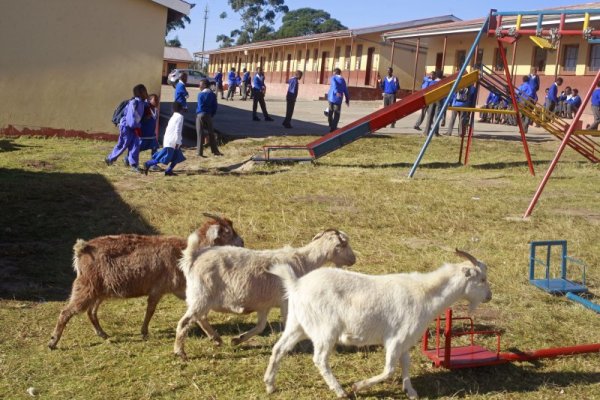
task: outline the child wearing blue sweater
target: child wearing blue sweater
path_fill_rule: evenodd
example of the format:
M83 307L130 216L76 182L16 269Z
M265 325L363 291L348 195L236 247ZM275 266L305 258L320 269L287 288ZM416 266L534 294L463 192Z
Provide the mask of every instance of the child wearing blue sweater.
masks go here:
M207 135L212 154L216 156L221 156L223 155L219 150L217 146L217 138L213 126L212 120L216 113L218 105L216 95L209 88L209 83L206 79L201 81L200 86L201 91L198 95L197 107L196 111L197 153L199 156L203 157L203 144Z

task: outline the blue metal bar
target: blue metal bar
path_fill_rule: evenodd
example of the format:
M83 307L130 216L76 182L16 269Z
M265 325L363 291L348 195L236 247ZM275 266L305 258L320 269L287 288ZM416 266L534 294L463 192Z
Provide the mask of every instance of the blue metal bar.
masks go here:
M445 113L449 105L453 92L454 94L471 60L484 32L487 33L490 16L488 16L482 26L471 47L459 72L455 81L442 106L441 110L437 110L437 115L434 123L431 127L425 142L417 158L410 171L408 176L412 178L414 175L433 137L434 132L436 131L442 119L443 113Z
M566 240L562 247L561 276L562 279L567 279L567 245Z
M600 313L600 305L596 304L573 293L569 292L565 295L568 299L579 303L585 307L590 309L598 313Z
M564 10L530 11L501 11L503 12L496 11L492 11L491 14L493 16L516 16L521 15L525 16L552 15L581 15L587 13L596 15L600 13L600 9L579 9L575 10L569 9L562 9Z
M543 17L544 15L539 13L537 23L537 29L536 27L538 34L542 29Z
M600 39L590 39L589 38L588 43L593 44L600 44Z

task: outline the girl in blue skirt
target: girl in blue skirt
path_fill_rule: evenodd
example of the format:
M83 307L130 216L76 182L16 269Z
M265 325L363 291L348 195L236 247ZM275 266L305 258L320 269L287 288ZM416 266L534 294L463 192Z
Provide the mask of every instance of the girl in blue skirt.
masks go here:
M182 143L182 133L184 118L181 112L182 112L183 106L177 102L173 102L173 114L167 125L163 141L163 148L152 156L152 159L144 163L144 172L147 176L149 169L159 163L168 165L165 176L174 176L173 169L177 164L186 160L180 148Z

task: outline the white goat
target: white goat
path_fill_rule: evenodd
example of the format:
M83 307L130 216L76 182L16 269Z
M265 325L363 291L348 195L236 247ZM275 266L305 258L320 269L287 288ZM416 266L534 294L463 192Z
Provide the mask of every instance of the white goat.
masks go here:
M355 383L351 390L358 391L390 378L399 359L402 367L403 389L412 400L418 396L411 384L409 374L409 350L418 340L430 321L455 302L464 299L468 300L472 311L479 303L491 300L491 291L486 279L486 266L469 254L457 249L456 253L470 261L457 264L446 264L431 273L408 273L374 276L327 268L314 271L298 279L292 268L284 264L272 266L270 272L282 278L288 300L289 313L283 334L274 347L264 378L267 392L272 393L275 389L275 377L280 359L300 341L308 338L313 342L314 350L313 360L330 389L340 397L345 397L346 393L333 375L328 362L328 358L336 343L359 346L384 344L386 352L385 368L382 374Z
M282 314L286 315L286 305L283 299L283 289L280 279L268 273L269 268L274 264L287 263L297 276L301 276L329 262L338 266L355 264L355 256L349 242L348 236L343 232L331 229L320 233L314 237L310 243L300 248L287 247L274 250L252 250L227 246L196 251L194 235L190 235L187 247L180 262L180 266L186 278L186 301L189 307L178 324L174 349L174 353L185 359L184 344L189 323L196 321L208 336L218 345L223 342L208 322L207 317L211 310L220 312L244 314L257 312L258 322L256 327L232 339L232 344L236 345L263 331L266 325L269 310L274 307L282 307Z

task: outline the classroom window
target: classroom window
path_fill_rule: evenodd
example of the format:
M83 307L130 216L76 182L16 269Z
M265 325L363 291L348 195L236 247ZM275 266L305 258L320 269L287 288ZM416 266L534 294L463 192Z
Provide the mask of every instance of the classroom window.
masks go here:
M351 47L352 46L348 45L345 47L344 64L344 69L349 70L350 68L351 51Z
M493 65L492 67L494 71L499 72L504 72L504 65L502 60L501 53L499 48L495 48Z
M593 71L595 72L599 70L600 68L600 45L596 44L594 44L590 46L590 54L588 63L588 67L589 71Z
M457 50L456 54L456 58L455 69L457 72L462 67L466 59L466 50Z
M568 72L575 72L577 65L578 51L579 45L565 45L564 47L563 66L563 71Z
M534 47L533 55L533 59L532 66L537 68L538 72L543 72L545 71L547 56L547 49L543 49L538 47Z
M357 46L356 57L356 70L360 70L361 66L362 57L363 45L359 45Z
M338 68L339 66L339 61L341 54L341 48L342 47L338 46L335 48L334 55L334 68Z

